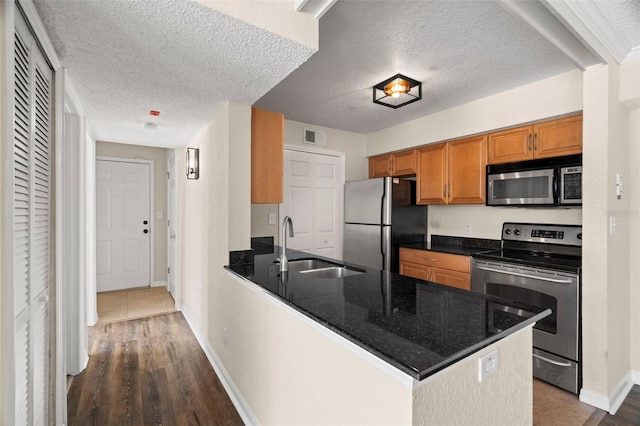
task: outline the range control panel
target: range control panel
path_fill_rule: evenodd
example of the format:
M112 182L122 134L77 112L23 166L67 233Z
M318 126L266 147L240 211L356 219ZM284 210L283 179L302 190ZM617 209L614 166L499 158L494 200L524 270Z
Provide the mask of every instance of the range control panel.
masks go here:
M518 223L507 223L503 223L502 238L503 240L552 244L568 245L573 246L582 246L582 227L579 225L560 225L540 224Z

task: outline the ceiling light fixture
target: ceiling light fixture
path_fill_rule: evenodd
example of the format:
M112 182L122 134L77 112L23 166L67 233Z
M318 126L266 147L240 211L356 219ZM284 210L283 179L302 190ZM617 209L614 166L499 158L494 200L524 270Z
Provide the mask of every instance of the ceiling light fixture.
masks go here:
M373 87L373 102L395 109L408 104L422 99L422 83L400 74L398 74L374 86Z

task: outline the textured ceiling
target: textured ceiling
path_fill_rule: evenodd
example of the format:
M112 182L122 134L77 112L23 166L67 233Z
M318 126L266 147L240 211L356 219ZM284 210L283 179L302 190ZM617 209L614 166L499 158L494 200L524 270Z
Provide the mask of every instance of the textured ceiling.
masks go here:
M35 0L36 8L79 96L95 137L99 140L162 146L184 146L211 118L226 100L250 105L314 53L311 48L281 37L191 1L181 0L165 0L51 1ZM158 130L146 130L142 124L149 121L158 123ZM160 117L149 116L149 110L160 110Z
M314 56L313 49L201 5L211 0L33 0L84 107L84 113L97 140L172 147L186 145L226 100L283 112L288 119L366 134L577 68L572 61L523 18L509 11L505 4L519 0L392 1L339 0L320 19L320 50ZM399 72L423 82L423 100L395 110L372 103L372 86ZM639 0L593 0L632 46L640 45L638 30ZM158 122L158 131L144 129L143 122ZM151 109L161 111L159 118L148 115Z
M596 4L601 8L609 20L625 39L629 46L640 46L640 0L596 0Z
M316 54L258 101L255 106L282 112L289 119L366 134L531 82L578 68L559 49L519 18L511 14L496 1L339 1L320 19L320 49ZM396 74L400 73L423 82L423 100L395 110L372 103L372 86Z

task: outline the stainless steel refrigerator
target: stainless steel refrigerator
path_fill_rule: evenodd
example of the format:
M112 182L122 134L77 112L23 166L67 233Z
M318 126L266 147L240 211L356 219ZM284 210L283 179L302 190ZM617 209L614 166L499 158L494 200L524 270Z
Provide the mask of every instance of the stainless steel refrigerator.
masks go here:
M399 268L398 254L400 245L404 243L425 242L427 233L427 206L419 206L415 204L416 194L415 181L387 177L345 182L344 241L343 259L347 262L382 270L398 272Z

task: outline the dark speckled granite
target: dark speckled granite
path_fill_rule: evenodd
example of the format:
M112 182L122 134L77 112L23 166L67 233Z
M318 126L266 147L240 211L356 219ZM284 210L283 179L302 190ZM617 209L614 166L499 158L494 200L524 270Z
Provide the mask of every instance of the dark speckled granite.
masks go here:
M444 236L438 235L431 235L431 242L425 242L406 244L402 244L402 247L412 248L416 249L427 250L460 255L471 256L481 251L493 250L501 248L501 240L482 239L459 237Z
M254 260L254 249L246 250L229 251L229 261L231 265L242 264L253 264Z
M547 316L550 310L509 301L494 297L418 280L393 273L359 267L366 273L337 279L315 279L298 272L290 272L281 276L275 259L280 250L277 246L272 254L256 255L252 265L229 265L226 269L264 288L273 296L418 380L422 380L490 344ZM504 313L504 305L532 313L529 318ZM308 258L309 254L288 249L287 253L290 260ZM500 312L499 321L490 321L490 311Z

